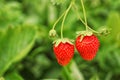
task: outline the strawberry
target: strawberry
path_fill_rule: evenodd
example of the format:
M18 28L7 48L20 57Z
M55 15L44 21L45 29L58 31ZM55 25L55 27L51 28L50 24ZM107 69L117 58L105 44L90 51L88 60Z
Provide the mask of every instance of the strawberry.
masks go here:
M54 43L53 49L58 62L60 65L64 66L68 64L72 58L74 54L74 45L69 41L65 39L63 40L60 39L58 40Z
M93 35L88 35L90 36L86 35L83 37L83 35L79 35L76 39L75 45L77 50L81 56L84 60L89 60L87 61L93 60L94 56L95 57L98 50L100 44L98 39L95 35L91 34Z

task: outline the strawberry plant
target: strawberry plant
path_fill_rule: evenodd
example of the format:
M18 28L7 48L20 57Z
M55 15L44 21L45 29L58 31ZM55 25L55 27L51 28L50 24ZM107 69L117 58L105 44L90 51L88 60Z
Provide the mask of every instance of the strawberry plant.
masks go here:
M119 80L120 72L120 58L119 60L120 54L120 14L120 1L118 0L78 0L32 0L34 1L26 0L0 0L0 80Z
M107 31L107 29L101 30L99 32L94 30L88 26L87 20L86 13L84 5L83 0L81 0L82 10L83 10L84 20L81 18L78 12L78 9L74 0L72 0L70 3L69 7L65 10L65 11L58 19L54 24L52 29L49 32L49 36L54 37L56 37L57 34L55 28L56 25L63 16L63 19L61 25L61 39L58 39L53 42L54 44L54 52L57 58L58 63L62 65L65 65L69 63L72 58L74 53L74 45L71 49L71 47L67 47L67 44L71 44L73 45L67 37L67 39L63 38L63 28L66 17L70 9L73 7L75 12L76 12L77 16L84 25L85 25L86 29L85 31L78 31L76 32L78 37L77 37L75 45L78 51L82 57L83 59L88 60L92 60L95 56L98 50L100 44L98 38L93 34L98 34L98 35L102 34L106 34L110 31ZM62 43L64 46L61 47ZM71 50L72 48L72 52ZM61 61L60 59L61 57Z

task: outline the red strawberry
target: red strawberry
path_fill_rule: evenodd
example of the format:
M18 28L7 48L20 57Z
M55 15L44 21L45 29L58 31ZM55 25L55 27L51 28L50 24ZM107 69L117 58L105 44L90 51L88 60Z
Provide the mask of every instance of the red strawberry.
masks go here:
M74 45L72 44L68 41L69 42L65 41L66 42L62 41L59 41L58 45L56 42L54 45L53 49L58 62L60 65L64 66L68 64L72 58L74 54ZM56 46L56 44L57 44L57 45Z
M98 50L100 44L98 38L94 35L88 36L84 36L82 40L81 41L82 36L81 35L77 37L76 42L75 44L76 48L83 59L86 60L90 61L91 60L95 57Z

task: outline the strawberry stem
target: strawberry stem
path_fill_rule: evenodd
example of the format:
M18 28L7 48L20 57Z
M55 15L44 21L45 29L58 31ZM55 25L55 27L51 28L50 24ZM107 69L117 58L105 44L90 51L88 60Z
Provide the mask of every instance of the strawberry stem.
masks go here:
M88 26L88 30L89 30L97 34L101 33L97 31L96 31Z
M63 67L63 73L65 77L65 80L84 80L84 78L82 74L77 66L76 62L72 59L70 63L66 66Z
M97 34L101 33L99 32L98 32L89 27L86 23L87 21L86 17L85 19L86 19L86 22L84 22L84 21L79 14L78 8L75 3L73 3L73 7L76 14L79 19L86 27L86 31L91 31ZM84 5L82 0L83 10L84 8L84 13L85 17L87 16L86 15Z
M81 0L81 3L83 11L85 21L86 31L88 31L87 21L86 12L84 5L83 0Z
M52 29L56 29L55 28L57 24L64 15L66 11L64 12L63 12L61 16L58 18L54 24Z
M75 3L74 2L73 7L75 11L77 16L81 22L85 25L85 23L82 19L79 14L78 9Z
M64 66L63 68L64 74L65 72L66 78L68 80L73 80L73 78L71 76L67 66Z
M63 29L65 20L68 13L72 6L73 2L71 2L69 6L65 12L62 23L61 28L61 39L63 39Z
M86 25L82 18L81 18L79 14L78 9L75 3L74 2L73 6L77 16L81 22L85 25Z

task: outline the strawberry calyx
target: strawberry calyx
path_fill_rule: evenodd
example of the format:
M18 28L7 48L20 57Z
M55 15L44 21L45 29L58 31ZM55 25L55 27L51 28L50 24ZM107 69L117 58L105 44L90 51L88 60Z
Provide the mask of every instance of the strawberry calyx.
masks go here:
M111 29L105 28L100 28L99 31L99 35L108 35L109 34Z
M51 37L55 37L57 35L56 30L52 29L49 31L49 36Z
M84 36L92 36L93 34L93 32L88 30L89 31L77 31L76 33L78 38L78 36L81 36L80 42L83 40Z
M71 40L67 38L62 38L64 39L55 39L57 40L53 41L53 45L54 43L56 48L61 42L64 43L68 43L72 45L74 44L72 42L75 40Z
M94 33L91 31L77 31L76 33L78 36L80 35L89 36L90 36Z

